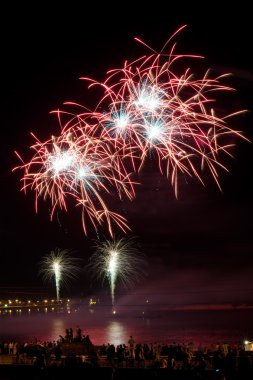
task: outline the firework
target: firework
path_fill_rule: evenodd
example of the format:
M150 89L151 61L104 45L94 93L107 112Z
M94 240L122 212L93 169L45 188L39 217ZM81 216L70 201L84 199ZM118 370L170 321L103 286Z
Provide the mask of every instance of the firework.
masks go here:
M111 235L113 222L124 231L130 230L124 217L108 209L102 195L115 193L121 200L125 196L132 200L134 197L134 187L131 178L131 173L127 173L122 160L120 150L116 154L111 145L107 142L94 137L88 136L82 128L78 127L77 129L71 128L71 132L67 130L58 137L53 137L46 142L42 142L33 135L37 142L31 147L35 154L28 164L24 162L18 153L18 157L22 160L22 165L13 169L21 169L25 172L22 180L23 184L22 191L33 190L35 193L35 209L38 210L38 203L39 199L49 199L51 203L51 219L52 219L56 209L68 210L68 203L81 206L82 222L85 233L87 234L87 219L89 219L96 230L98 225L106 224Z
M220 188L219 173L220 169L228 171L222 160L225 154L231 156L231 149L234 145L231 141L232 136L245 138L240 131L233 130L227 123L228 118L246 111L242 110L229 115L219 117L214 110L215 92L221 92L234 91L234 89L220 82L227 74L212 78L208 70L199 80L188 68L179 75L175 75L177 70L174 66L179 59L188 58L204 58L199 56L176 54L174 43L167 54L165 50L175 35L186 26L183 26L169 39L160 52L156 51L137 39L137 41L145 45L151 54L139 58L131 62L126 62L122 68L109 71L106 80L102 83L91 80L90 86L99 85L104 89L104 95L97 107L109 110L100 114L101 133L106 136L117 137L117 142L121 142L132 153L127 155L132 157L133 169L140 172L146 160L151 156L157 159L158 167L161 173L165 173L175 190L176 196L178 192L178 173L189 176L194 176L203 183L204 169L208 168L217 184Z
M51 251L48 255L43 257L40 263L41 266L39 272L43 277L45 281L49 281L53 280L55 284L56 294L58 303L60 299L60 292L63 285L67 285L69 280L76 279L77 275L81 268L78 265L79 259L71 257L71 250L63 249L56 248L55 250Z
M204 57L176 53L176 43L171 44L172 40L185 26L181 26L168 40L159 53L137 38L136 40L147 48L149 53L130 62L126 61L122 67L108 71L104 83L88 78L81 78L89 81L89 87L100 86L104 92L94 109L90 111L87 107L71 102L66 102L67 111L55 110L60 126L60 135L42 143L33 133L36 142L31 148L35 153L29 162L24 162L20 155L16 152L22 164L14 169L21 169L24 173L22 179L22 190L31 190L35 192L35 206L37 211L39 198L51 201L51 219L56 209L68 210L70 204L81 208L83 230L87 234L88 220L94 228L106 225L112 238L115 226L127 233L130 229L125 218L107 207L105 199L109 195L116 196L121 200L125 198L131 200L135 199L135 188L134 173L140 174L147 160L151 157L156 161L159 172L166 176L174 189L176 197L178 196L178 175L196 177L203 185L205 174L209 172L221 190L219 175L221 170L229 171L223 159L230 156L235 138L245 138L241 131L232 129L228 124L228 119L245 111L244 110L221 116L214 107L215 94L235 91L232 87L222 84L222 80L229 74L212 77L208 70L203 76L197 76L188 68L178 70L176 65L179 60L200 59Z
M123 237L119 239L106 240L102 242L96 242L95 251L90 258L88 266L94 278L99 279L104 283L105 281L109 282L111 293L112 304L114 307L115 299L115 294L116 284L119 283L126 287L131 287L145 275L146 271L146 264L145 257L136 246L136 242L134 238Z

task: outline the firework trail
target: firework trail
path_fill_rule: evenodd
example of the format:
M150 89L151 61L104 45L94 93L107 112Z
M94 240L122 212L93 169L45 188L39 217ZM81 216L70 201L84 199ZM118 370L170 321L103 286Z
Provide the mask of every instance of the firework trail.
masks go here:
M62 249L56 248L55 250L50 252L48 255L43 257L40 263L40 268L39 272L43 277L44 281L48 281L54 280L56 292L57 302L61 301L60 300L60 291L63 284L66 285L68 284L68 280L75 279L77 278L77 275L81 268L77 265L79 260L78 258L74 258L70 256L71 251L66 249Z
M91 272L95 279L100 279L103 283L107 281L109 282L111 292L112 306L115 304L115 296L116 284L120 283L127 288L132 287L146 274L146 264L145 257L136 246L136 242L134 238L122 237L124 238L107 240L101 242L97 242L95 246L95 251L89 259L89 263L87 267Z
M89 82L89 87L99 86L105 91L93 110L73 102L66 102L67 111L55 110L60 126L60 135L42 142L32 133L36 142L31 148L35 153L29 162L25 163L20 154L16 153L22 164L12 170L19 169L23 170L22 191L31 190L35 192L35 206L37 211L39 199L50 200L52 209L51 218L57 208L67 211L69 203L81 208L82 222L84 233L88 235L87 226L89 221L96 231L101 226L105 225L113 238L115 225L125 233L130 229L125 218L121 215L112 211L107 207L105 199L107 194L116 195L121 201L125 198L132 201L135 197L135 175L140 173L147 160L152 157L157 164L158 170L167 177L178 198L178 175L196 177L203 185L205 175L209 171L217 185L221 189L219 174L221 170L229 171L224 162L225 156L231 156L235 138L245 138L240 131L234 130L228 125L228 118L246 111L242 110L220 117L214 107L216 99L214 95L219 92L224 93L234 91L234 89L221 83L228 74L212 77L209 71L199 78L188 68L177 74L177 61L204 58L194 55L176 54L176 44L171 41L185 26L181 26L168 40L161 50L157 52L139 39L135 39L147 49L148 53L130 62L126 61L121 68L108 71L106 78L102 83L90 78L81 78Z

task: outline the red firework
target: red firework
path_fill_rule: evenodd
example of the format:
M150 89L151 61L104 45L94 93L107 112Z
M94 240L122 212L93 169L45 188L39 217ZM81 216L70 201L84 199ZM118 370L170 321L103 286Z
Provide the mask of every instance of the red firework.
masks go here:
M158 53L141 41L137 40L148 48L148 54L130 62L125 62L122 68L111 70L107 73L105 81L101 83L89 78L81 78L89 81L89 87L99 84L104 90L104 94L92 111L81 105L69 102L65 103L68 107L68 111L56 111L61 129L60 137L53 137L45 142L41 142L33 135L36 141L32 148L35 152L30 162L25 163L17 153L22 162L21 166L15 167L24 170L22 190L35 190L36 210L39 198L49 198L52 206L51 218L57 208L67 210L67 202L71 198L77 206L81 206L84 231L87 235L87 218L96 230L98 225L107 224L109 232L113 237L113 224L118 225L125 233L129 228L124 217L109 210L102 195L115 192L121 200L125 196L131 200L135 198L134 185L129 168L133 171L139 172L150 155L156 156L160 173L165 173L175 190L176 196L178 192L178 173L195 177L203 183L204 167L208 168L219 187L219 169L228 170L220 160L223 155L231 155L232 144L227 142L226 136L232 135L245 138L240 131L233 130L227 123L228 118L245 111L239 111L232 114L220 117L215 114L213 94L219 91L234 91L231 87L221 84L221 79L228 74L212 78L208 71L199 80L188 68L179 75L175 74L175 66L179 59L188 58L203 58L199 56L175 54L175 43L165 52L173 37L182 30L184 26L175 32Z

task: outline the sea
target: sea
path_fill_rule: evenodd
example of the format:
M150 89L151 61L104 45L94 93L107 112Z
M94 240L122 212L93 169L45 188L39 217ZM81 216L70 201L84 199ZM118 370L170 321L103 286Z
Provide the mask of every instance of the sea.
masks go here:
M49 341L56 341L66 336L66 329L71 327L75 333L78 326L82 329L82 335L89 335L93 344L100 345L109 343L114 345L127 344L131 334L136 343L157 343L161 344L184 343L193 343L195 347L202 346L210 346L225 342L229 344L241 344L246 340L253 341L253 307L234 307L230 305L189 305L182 307L151 305L140 306L136 305L118 305L101 304L97 301L83 303L78 300L73 300L60 305L40 305L36 307L0 307L0 341L10 340L22 342Z

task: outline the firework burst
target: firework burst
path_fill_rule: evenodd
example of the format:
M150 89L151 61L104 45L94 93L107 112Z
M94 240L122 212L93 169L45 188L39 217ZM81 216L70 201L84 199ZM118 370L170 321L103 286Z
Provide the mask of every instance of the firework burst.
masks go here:
M208 70L199 80L188 68L179 75L176 75L175 63L184 58L204 58L199 56L175 54L175 43L169 49L169 53L165 52L172 38L185 27L182 27L169 39L160 52L157 52L138 39L151 53L130 62L126 62L122 68L109 71L106 80L102 83L91 80L90 86L99 85L104 89L104 95L97 107L110 110L99 115L103 135L114 137L130 151L134 170L140 171L147 159L151 156L156 157L160 172L168 177L177 195L178 191L178 173L196 177L203 184L204 169L208 168L217 184L220 188L219 173L220 169L228 171L227 167L221 162L225 155L231 156L231 148L235 145L230 142L231 136L243 138L241 131L232 130L227 123L227 119L246 111L242 110L222 117L217 115L214 108L214 94L220 91L224 92L235 91L231 87L222 84L222 79L229 74L212 77Z
M56 111L60 127L60 135L43 142L33 135L36 141L31 148L35 153L30 161L25 163L16 151L22 164L12 170L20 169L23 171L22 190L31 190L35 192L36 211L39 199L49 199L51 203L51 218L58 207L67 211L69 203L81 208L83 229L86 235L88 222L95 228L106 225L112 238L114 234L114 225L126 233L130 229L125 218L107 207L105 199L108 194L115 195L121 200L125 198L131 200L135 198L135 183L133 173L140 173L147 160L151 157L155 159L159 171L166 176L174 189L176 197L178 196L178 175L195 177L204 185L204 178L207 172L211 175L220 189L220 170L229 171L223 159L232 155L233 137L246 139L240 131L232 129L228 123L229 118L246 111L238 111L221 117L215 108L215 94L231 92L233 88L221 83L228 74L212 77L208 70L203 76L197 76L188 68L178 71L176 63L185 59L199 59L204 57L194 55L176 54L176 44L171 41L186 26L181 26L168 40L159 53L140 40L135 39L149 50L147 54L130 62L126 61L122 67L108 71L106 78L102 83L90 78L82 78L89 82L89 87L100 86L104 92L93 111L84 106L71 102L65 103L68 111Z
M49 140L45 142L41 142L33 135L37 142L31 147L35 154L28 164L24 162L18 153L16 153L22 162L22 165L13 169L21 169L25 172L22 180L23 184L22 191L33 190L35 193L35 207L37 212L39 199L50 200L52 209L51 214L52 219L56 209L63 209L67 211L67 206L68 202L77 206L81 206L82 222L84 231L87 235L87 219L89 219L95 229L104 224L108 226L109 233L112 235L112 225L116 223L124 232L130 230L124 217L108 209L102 195L115 193L121 200L126 195L131 201L134 197L134 184L131 179L131 175L125 169L120 151L116 154L111 145L107 141L88 136L83 129L79 127L70 131L66 131L58 137L53 137Z
M101 242L97 242L95 246L95 251L90 258L88 266L95 279L99 279L103 282L109 282L111 293L112 304L114 307L115 301L115 294L116 284L120 283L127 288L132 287L146 274L146 265L145 256L141 252L136 245L136 242L134 238L123 237L119 239L106 240Z
M40 263L40 267L39 274L43 276L44 281L54 281L55 285L57 301L60 302L60 293L62 286L67 286L69 281L77 278L78 272L80 271L80 267L78 265L81 259L71 257L72 250L62 249L56 248L47 255L43 257Z

